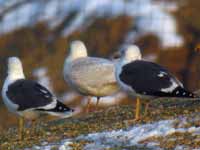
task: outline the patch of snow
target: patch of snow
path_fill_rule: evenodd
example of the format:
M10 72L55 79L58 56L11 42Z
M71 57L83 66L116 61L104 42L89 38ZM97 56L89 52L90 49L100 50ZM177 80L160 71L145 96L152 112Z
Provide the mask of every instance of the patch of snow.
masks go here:
M60 98L61 101L66 104L69 103L73 102L74 100L75 99L79 97L80 95L77 93L73 91L69 91L71 92L67 92L63 94Z
M161 8L169 12L174 12L178 10L178 8L177 4L173 2L169 3L167 3L164 1L159 1L161 2L156 2L154 3L159 3L160 7Z
M142 141L151 137L155 137L164 136L174 133L176 131L174 127L173 126L174 121L172 120L163 120L165 121L161 121L150 124L147 124L134 126L127 130L116 130L109 132L93 133L86 136L82 136L78 137L78 140L87 140L96 144L96 143L102 145L109 146L111 145L115 147L116 146L121 146L126 145L128 146L137 145Z
M178 9L177 3L167 2L162 1L160 2L156 2L153 0L130 0L126 1L122 0L67 0L69 1L61 0L57 1L53 0L48 1L36 1L27 3L18 8L13 10L5 15L0 23L1 28L0 33L4 33L24 26L28 26L33 24L39 21L47 21L50 27L54 27L60 23L65 17L69 15L73 12L77 12L77 13L68 26L66 26L63 32L63 35L67 36L77 30L82 30L83 27L87 26L93 22L96 18L101 17L114 17L122 15L127 15L133 17L133 29L128 33L126 37L125 42L133 42L137 38L142 36L148 33L153 33L157 35L161 40L163 46L167 47L174 46L179 46L183 44L183 39L177 32L176 25L176 21L174 17L169 13ZM10 0L8 4L8 2L3 5L5 7L9 6L16 2L16 0Z
M183 145L179 145L177 146L176 146L175 150L190 150L191 148L187 146ZM194 150L194 149L193 148L193 150Z
M63 144L59 146L59 150L72 150L72 147L70 145L74 143L69 140L65 140L61 142L63 143Z
M159 143L153 142L149 142L149 144L148 142L146 146L149 147L153 147L151 148L161 145Z
M170 135L176 132L178 132L187 133L185 132L199 133L199 127L179 128L175 128L174 126L175 120L164 120L162 121L156 122L149 124L139 125L131 127L127 130L116 130L109 132L94 133L86 135L87 136L83 135L78 137L77 140L86 140L90 142L90 144L85 145L85 149L90 150L100 146L104 148L104 149L107 148L121 146L127 145L125 146L136 146L143 145L139 142L141 142L152 137L164 137L168 135ZM149 148L155 148L159 149L159 143L153 143L151 142L144 145L148 147ZM182 148L186 149L189 147L183 146L177 146L176 149L178 150ZM180 124L182 123L181 121ZM175 140L177 139L172 139Z
M84 25L85 21L88 17L89 18L94 14L96 14L96 17L100 16L109 15L113 16L126 15L131 16L135 19L133 19L133 23L135 27L138 31L133 31L127 35L125 42L130 41L132 41L141 36L151 32L155 34L161 39L162 43L162 45L166 47L171 46L179 46L183 44L183 40L181 36L176 33L176 25L175 18L168 12L164 9L163 8L163 3L155 3L151 0L144 0L138 1L134 0L126 2L124 2L120 0L113 1L109 0L104 0L100 2L98 1L99 2L92 0L93 3L83 9L79 13L72 22L70 26L65 29L63 33L64 35L68 35L80 28ZM175 6L175 3L173 3L173 6Z
M153 137L164 137L168 135L170 135L176 132L186 133L187 132L194 133L198 133L199 136L200 134L200 127L193 127L193 126L186 128L180 127L184 125L185 118L178 119L178 126L177 124L177 120L163 120L156 122L139 125L132 126L127 129L123 129L110 131L106 131L97 133L93 133L86 135L81 135L77 137L69 139L65 139L60 142L44 146L34 146L35 149L40 150L49 150L53 147L57 147L61 150L69 150L73 149L70 145L74 143L72 142L84 141L88 141L89 143L84 146L84 150L101 150L118 147L123 146L139 146L137 147L143 146L157 150L160 150L159 143L150 141L143 144L141 142ZM177 146L176 146L175 150L186 149L191 149L190 147L183 145L179 145ZM176 140L175 138L171 138L172 141Z
M101 97L99 101L99 106L110 106L118 104L124 99L128 96L124 93L122 92L118 92L120 93L117 93L113 95L109 96ZM96 105L97 101L97 98L96 97L92 97L90 102L92 103L90 104Z
M149 54L143 57L143 58L145 61L156 62L157 56L156 54Z
M84 97L81 99L81 103L80 106L83 107L87 105L88 103L88 101L90 97Z

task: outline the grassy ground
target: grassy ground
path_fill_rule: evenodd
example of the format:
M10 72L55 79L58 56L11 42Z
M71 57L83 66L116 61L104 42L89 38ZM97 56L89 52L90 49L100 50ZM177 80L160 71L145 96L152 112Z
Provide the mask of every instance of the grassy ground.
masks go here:
M134 118L134 110L133 106L129 105L125 105L112 107L106 109L102 109L88 114L83 116L79 116L67 119L50 121L45 123L40 123L35 127L30 128L26 129L25 135L23 141L17 141L17 132L16 128L12 128L7 131L3 132L0 136L0 149L4 150L9 149L22 149L26 147L31 147L34 145L40 145L46 143L53 143L57 141L61 140L65 138L71 138L76 137L79 135L103 131L109 131L115 129L121 129L126 128L135 124L142 124L155 121L166 119L172 119L176 118L181 115L188 117L188 122L187 126L200 126L200 122L197 120L200 120L200 101L182 100L177 100L173 99L169 100L165 99L161 99L152 102L148 112L148 115L144 117L139 121L130 120ZM142 142L144 143L148 141L158 141L161 143L161 147L168 148L173 148L179 144L187 145L194 148L200 144L200 136L198 135L194 136L189 134L173 134L168 137L164 138L155 138L149 139ZM81 149L88 141L80 141L82 142L73 143L72 147L75 149ZM126 149L139 149L132 147L126 147ZM173 139L175 137L179 140L174 141L169 139ZM189 119L195 117L199 119ZM121 146L115 150L123 148ZM140 147L140 149L145 149L145 147ZM176 105L176 107L173 106Z

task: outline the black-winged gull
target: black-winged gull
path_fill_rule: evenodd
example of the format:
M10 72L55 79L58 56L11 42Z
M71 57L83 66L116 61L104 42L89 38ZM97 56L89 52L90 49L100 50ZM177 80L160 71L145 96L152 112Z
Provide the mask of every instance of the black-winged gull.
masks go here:
M44 87L38 83L34 81L25 79L21 62L18 57L10 57L8 60L8 75L5 81L3 86L2 93L3 100L5 104L9 110L10 111L20 116L19 123L19 136L18 134L20 141L23 137L24 118L25 119L31 120L36 118L41 113L46 113L64 118L64 117L68 117L72 115L73 111L73 109L71 109L60 102L57 99L51 92Z
M175 77L165 68L155 63L150 62L141 60L141 55L140 51L138 47L134 45L129 45L123 52L123 53L119 61L116 66L116 79L122 90L126 91L128 94L132 95L137 96L136 112L135 117L136 120L139 119L140 107L140 98L146 99L150 99L158 97L168 97L191 98L197 98L197 96L191 92L190 92L184 88L183 84Z
M79 41L73 41L70 46L70 51L69 55L66 59L64 65L64 78L67 83L74 89L78 92L84 95L89 96L93 96L97 97L97 104L95 105L98 105L99 99L101 97L111 95L118 91L119 88L115 77L115 67L113 62L109 60L101 58L93 57L88 57L87 54L87 50L83 42Z

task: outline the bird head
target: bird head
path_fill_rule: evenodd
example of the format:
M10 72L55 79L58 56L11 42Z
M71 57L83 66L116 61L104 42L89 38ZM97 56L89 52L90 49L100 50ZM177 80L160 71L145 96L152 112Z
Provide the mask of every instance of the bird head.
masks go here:
M8 60L8 74L11 78L15 79L24 78L24 76L22 64L19 58L17 57L9 57Z
M75 41L72 41L70 45L70 55L69 55L72 60L83 57L87 57L87 50L85 44L81 41L77 41L79 40Z
M141 56L142 58L141 53L139 47L135 45L128 45L125 50L122 51L122 55L121 59L122 59L126 62L128 63L132 61L139 60L141 60Z

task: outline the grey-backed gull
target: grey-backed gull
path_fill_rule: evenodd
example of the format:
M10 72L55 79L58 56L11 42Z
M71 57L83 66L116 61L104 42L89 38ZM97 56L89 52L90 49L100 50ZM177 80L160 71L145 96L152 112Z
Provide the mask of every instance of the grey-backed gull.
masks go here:
M41 113L46 113L64 118L72 115L73 109L71 109L60 102L57 99L51 92L44 87L38 83L34 81L25 79L21 62L18 57L10 57L8 60L8 75L5 81L3 86L2 93L3 100L5 104L9 110L10 111L20 116L19 123L19 139L23 139L23 135L24 119L26 119L31 120L36 118Z
M66 59L64 65L64 78L67 83L74 89L78 92L84 95L89 96L93 96L97 97L97 102L96 107L98 104L100 96L101 97L111 95L118 91L119 88L115 77L115 67L113 62L109 60L101 58L93 57L88 57L87 54L87 50L83 42L79 41L73 41L70 46L70 51L69 55ZM89 97L88 103L90 103L90 99Z
M142 60L141 59L141 55L140 51L138 47L134 45L129 45L126 50L124 50L122 55L119 61L116 66L116 79L122 90L126 91L128 94L132 95L137 96L136 111L135 116L136 120L139 119L140 107L140 98L146 99L150 99L158 97L169 97L192 98L196 98L196 95L191 92L190 92L184 88L183 84L166 69L158 64Z

